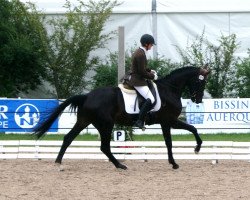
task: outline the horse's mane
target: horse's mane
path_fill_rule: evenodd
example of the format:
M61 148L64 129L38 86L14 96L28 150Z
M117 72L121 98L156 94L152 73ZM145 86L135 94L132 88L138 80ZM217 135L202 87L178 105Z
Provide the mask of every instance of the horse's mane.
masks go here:
M181 74L192 71L198 71L199 69L198 67L192 66L188 66L180 68L174 70L169 73L171 74L166 75L165 79L174 78L175 76L179 76Z

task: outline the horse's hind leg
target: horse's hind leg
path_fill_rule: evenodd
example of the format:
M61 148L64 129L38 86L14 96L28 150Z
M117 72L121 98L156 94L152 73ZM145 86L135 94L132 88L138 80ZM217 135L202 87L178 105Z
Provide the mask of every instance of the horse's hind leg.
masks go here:
M63 144L62 145L58 155L56 159L55 163L61 164L63 156L64 156L65 152L68 147L76 137L83 129L89 125L88 123L85 124L76 122L76 123L72 129L71 129L69 133L64 136Z
M127 169L127 167L119 162L113 155L111 152L110 143L111 139L111 135L113 127L113 123L112 125L109 123L104 123L104 121L101 122L103 123L94 123L92 124L96 127L100 134L101 140L101 150L109 159L115 166L116 168Z

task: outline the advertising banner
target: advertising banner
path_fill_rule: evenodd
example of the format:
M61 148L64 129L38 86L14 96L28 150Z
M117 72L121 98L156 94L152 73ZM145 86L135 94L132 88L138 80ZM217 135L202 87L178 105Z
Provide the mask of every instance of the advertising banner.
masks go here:
M234 132L249 132L250 128L250 98L233 98L229 99L203 99L203 102L199 104L193 103L187 99L182 99L183 108L183 112L180 118L190 124L194 125L198 129L203 129L198 132L207 133L217 133L221 132L225 133ZM28 99L0 99L0 133L6 132L11 133L28 132L30 133L36 125L49 115L55 107L59 105L59 101L54 99L50 100ZM49 131L52 133L67 133L74 125L76 121L76 115L70 112L67 107L60 117L60 118L55 121ZM148 133L152 134L157 133L157 134L162 133L159 124L148 126L146 131L142 133L137 129L135 130L135 134L144 134ZM97 134L97 130L91 125L90 128L85 130L85 131ZM172 132L177 134L186 132L183 130L173 129Z
M232 99L203 99L203 103L197 104L190 102L192 101L187 101L185 110L186 114L186 119L187 123L192 124L199 128L216 129L231 129L235 131L235 129L244 129L248 131L250 130L250 98L234 98Z
M32 129L48 115L55 107L59 105L59 104L58 100L37 100L28 99L30 100L20 99L0 99L0 132L32 132ZM57 132L58 130L58 119L57 119L50 129L49 132Z

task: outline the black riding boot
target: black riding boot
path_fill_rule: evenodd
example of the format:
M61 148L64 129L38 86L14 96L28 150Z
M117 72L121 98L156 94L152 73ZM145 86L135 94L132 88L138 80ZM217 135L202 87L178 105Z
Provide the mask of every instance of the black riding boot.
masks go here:
M139 117L137 121L135 122L134 126L139 127L140 129L144 128L144 121L147 114L151 109L152 108L152 104L150 99L147 99L143 105L142 106L139 113Z

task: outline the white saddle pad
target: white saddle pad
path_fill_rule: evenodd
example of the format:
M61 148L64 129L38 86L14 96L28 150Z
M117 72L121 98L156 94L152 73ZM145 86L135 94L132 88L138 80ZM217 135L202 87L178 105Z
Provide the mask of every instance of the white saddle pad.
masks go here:
M138 100L136 100L137 95L135 90L129 90L124 88L122 83L117 86L120 88L123 95L125 105L125 109L127 113L131 114L135 114L139 113L140 110L139 109ZM161 101L156 84L154 82L153 84L155 88L156 94L157 103L151 111L158 111L160 109L161 105Z

